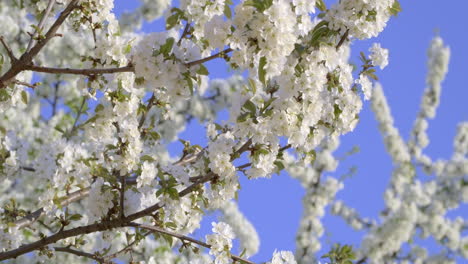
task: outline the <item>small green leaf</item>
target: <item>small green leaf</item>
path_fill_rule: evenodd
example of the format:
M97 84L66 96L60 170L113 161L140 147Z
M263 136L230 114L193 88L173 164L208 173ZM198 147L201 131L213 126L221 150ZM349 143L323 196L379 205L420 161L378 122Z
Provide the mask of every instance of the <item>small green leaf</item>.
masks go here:
M244 122L251 117L251 114L249 113L244 113L242 114L237 118L237 122L241 123Z
M166 55L167 57L172 50L173 45L175 41L175 39L171 37L167 39L166 40L165 44L160 47L160 53Z
M0 102L6 101L10 99L11 97L11 96L7 90L8 89L0 89Z
M169 188L168 190L167 188L167 192L171 198L175 200L179 200L179 194L177 190L178 189L173 188Z
M316 6L320 11L325 12L327 9L326 5L323 0L317 0L316 2Z
M99 112L103 110L104 110L104 106L102 104L98 104L95 109L95 112Z
M392 16L396 16L402 11L401 6L398 0L395 0L393 4L390 8L390 13Z
M259 80L265 85L266 83L265 74L266 76L266 71L265 66L267 62L266 57L262 57L259 62L259 66L258 71Z
M135 83L138 85L140 85L144 84L145 80L144 77L136 77L135 79Z
M191 95L193 95L194 91L194 87L192 79L190 76L187 76L185 79L187 82Z
M256 94L257 88L254 80L250 78L248 80L250 86L252 90L252 93L255 94Z
M172 15L167 18L166 23L166 30L168 30L172 28L180 22L180 20L185 18L184 13L181 9L177 8L172 8L171 11Z
M150 131L149 133L148 131L148 135L154 140L157 141L161 138L160 134L154 131Z
M246 110L254 115L255 115L256 111L256 106L252 101L248 100L247 100L242 107L242 108Z
M228 4L226 3L225 2L224 11L225 12L223 12L226 17L230 19L232 18L232 13L230 8Z
M208 75L209 73L206 67L202 64L200 64L199 67L198 71L197 69L197 74L204 75Z
M2 70L4 62L4 58L3 54L0 53L0 72L2 72Z
M334 113L335 119L338 119L341 113L342 113L342 109L336 104L334 106Z
M145 155L141 157L140 160L144 162L145 161L149 161L153 162L154 160L151 156L147 155Z
M283 171L281 170L285 169L285 167L282 161L278 160L274 162L275 166L276 166L278 171Z
M77 221L81 219L82 217L82 215L78 214L74 214L72 215L67 219L73 221Z
M28 104L28 96L27 92L23 90L22 92L21 90L21 97L22 101L24 104Z

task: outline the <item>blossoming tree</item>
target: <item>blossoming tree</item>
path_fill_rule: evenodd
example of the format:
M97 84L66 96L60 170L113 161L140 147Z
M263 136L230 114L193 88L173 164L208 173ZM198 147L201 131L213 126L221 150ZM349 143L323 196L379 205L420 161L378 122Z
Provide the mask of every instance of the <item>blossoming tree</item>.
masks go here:
M2 45L0 56L0 260L31 263L32 259L52 263L91 261L110 263L117 261L151 263L254 263L248 259L258 251L259 240L255 230L236 205L240 177L254 178L267 177L284 170L301 181L306 190L303 218L298 232L296 254L284 251L273 252L271 264L314 263L323 230L320 220L326 206L332 204L333 213L342 216L353 228L369 230L360 247L353 251L349 246L336 246L326 256L331 263L391 263L396 260L423 263L449 262L458 256L468 257L468 239L461 234L467 228L466 219L445 219L445 212L467 201L468 147L468 124L460 124L453 160L434 162L425 155L427 119L434 116L440 92L440 84L447 70L449 51L440 38L433 40L429 53L428 87L409 142L404 142L395 128L381 87L372 88L377 77L374 68L387 66L388 51L375 43L367 54L361 53L362 64L356 69L349 61L351 42L376 37L400 10L398 0L341 0L328 8L322 0L219 0L181 1L176 7L166 0L143 0L139 8L118 18L112 12L113 0L5 0L0 2L0 41ZM352 131L357 123L363 100L370 99L395 168L390 186L385 193L386 205L379 222L361 218L356 211L333 198L344 183L333 177L321 178L322 172L335 170L337 163L331 152L338 146L339 136ZM431 256L414 244L407 255L403 255L405 245L419 234L435 237L451 254ZM206 127L207 146L194 145L179 135L193 118ZM208 211L221 211L223 220L213 224L212 232L202 241L191 237ZM225 80L211 80L205 63L215 59L223 61L237 74ZM155 19L164 14L167 31L138 34L142 21ZM430 181L417 180L414 165L438 176ZM175 158L168 153L167 144L179 140L185 147ZM218 112L228 109L229 115L225 120L217 120ZM239 252L232 252L235 238L240 242Z

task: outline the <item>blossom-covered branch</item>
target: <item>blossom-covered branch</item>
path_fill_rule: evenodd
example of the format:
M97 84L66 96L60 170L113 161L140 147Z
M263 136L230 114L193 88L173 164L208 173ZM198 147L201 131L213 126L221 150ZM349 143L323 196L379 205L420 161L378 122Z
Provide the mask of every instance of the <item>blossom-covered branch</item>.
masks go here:
M194 239L190 237L178 234L177 233L154 226L146 225L144 224L130 223L129 226L145 229L155 232L168 235L176 238L180 239L183 243L188 242L196 244L209 249L212 247L210 245L204 242ZM234 261L238 261L242 263L250 264L254 264L254 262L252 262L236 255L231 255L231 257Z

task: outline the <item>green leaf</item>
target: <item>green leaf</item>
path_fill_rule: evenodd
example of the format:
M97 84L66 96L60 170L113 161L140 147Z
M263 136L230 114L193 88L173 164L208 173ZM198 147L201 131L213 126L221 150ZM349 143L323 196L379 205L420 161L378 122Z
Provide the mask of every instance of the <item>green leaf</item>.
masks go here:
M0 53L0 72L2 72L2 70L4 62L4 58L3 54Z
M320 11L325 12L327 9L326 5L323 0L317 0L316 2L316 6Z
M151 156L147 155L145 155L141 157L140 160L144 162L145 161L149 161L153 162L154 160Z
M285 169L285 167L282 161L278 160L277 159L274 163L277 168L278 171L283 171L281 170Z
M242 107L244 109L248 111L254 115L255 115L256 111L256 106L252 101L248 100L247 100Z
M252 93L255 94L256 94L257 88L254 80L250 78L248 80L250 86L252 90Z
M173 188L169 188L168 187L167 192L171 198L175 200L179 200L179 194L177 190L178 189Z
M86 122L81 125L82 126L87 125L87 124L95 122L100 116L97 114L87 120Z
M152 132L148 132L148 134L153 140L157 141L161 138L160 134L154 131L150 131Z
M188 77L185 78L189 87L189 89L192 96L194 92L194 87L192 79L189 75Z
M370 77L371 78L377 81L378 81L378 76L374 74L375 70L376 69L370 69L366 71L363 74Z
M249 113L244 113L242 114L237 118L237 122L241 123L244 122L251 117L251 114Z
M128 43L125 47L123 53L123 54L127 54L130 53L132 47L130 43Z
M23 90L22 92L21 90L21 97L22 101L24 104L28 104L28 96L27 92Z
M179 23L181 19L185 18L184 13L181 9L177 8L172 8L171 11L172 15L167 18L166 21L166 30L168 30L172 28Z
M177 227L178 226L174 223L172 222L168 222L164 223L165 227L171 228L172 229L176 229Z
M202 64L201 65L200 63L199 68L196 73L202 75L208 75L209 73L206 67Z
M266 83L266 78L265 80L266 71L265 66L267 62L266 57L263 56L260 60L259 63L258 73L259 79L265 86Z
M393 4L390 8L390 13L392 16L396 16L402 11L401 6L398 0L395 0Z
M258 12L263 12L267 9L272 6L273 2L273 0L248 0L244 2L245 7L246 6L251 6L255 8Z
M175 39L171 37L167 39L166 40L165 44L163 44L160 48L160 53L165 55L166 56L170 55L169 54L172 50L173 45L175 41Z
M11 97L11 96L7 90L8 89L2 88L4 89L0 89L0 102L6 101L10 99Z
M98 104L95 109L95 112L99 112L103 110L104 110L104 106L102 104Z
M135 83L138 85L143 85L145 81L144 77L136 77L135 79Z
M82 215L78 214L74 214L72 215L67 219L73 221L77 221L81 219L82 217Z
M225 2L224 10L223 12L226 17L230 19L232 18L232 13L230 8L228 4L226 3Z
M334 113L335 119L338 119L341 113L342 113L342 109L336 104L334 106Z

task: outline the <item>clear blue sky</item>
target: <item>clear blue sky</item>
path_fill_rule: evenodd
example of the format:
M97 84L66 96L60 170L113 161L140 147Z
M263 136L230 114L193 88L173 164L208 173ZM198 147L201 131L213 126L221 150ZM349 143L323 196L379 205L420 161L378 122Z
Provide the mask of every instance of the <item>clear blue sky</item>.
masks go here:
M383 33L377 38L366 41L357 41L353 46L353 58L361 51L367 51L373 42L380 42L383 47L390 49L390 65L383 71L378 73L393 114L396 124L404 138L407 139L419 106L422 94L425 87L426 63L426 50L434 34L438 32L451 49L451 57L447 79L443 84L441 103L435 120L430 121L429 134L431 142L426 151L433 159L450 158L457 122L468 121L468 90L466 78L468 77L468 14L468 0L439 1L433 0L418 1L401 1L403 12L396 18L392 19ZM256 227L261 239L261 251L251 260L260 262L268 260L275 249L295 251L295 236L301 215L303 190L298 182L285 175L275 175L269 180L258 180L248 181L242 175L239 203L241 209ZM361 151L342 162L334 175L338 177L346 173L351 166L358 166L358 172L354 177L345 181L345 189L338 193L338 198L346 201L348 205L357 208L362 216L375 218L384 205L382 194L388 183L391 171L391 161L386 152L368 101L360 116L360 122L354 132L342 137L342 144L337 152L339 156L357 145ZM329 249L329 242L338 242L358 245L363 233L357 233L348 228L341 219L328 215L323 219L328 233L322 238L324 250ZM227 77L226 68L222 61L218 60L209 64L210 73L217 77ZM136 1L115 0L117 14L134 6ZM211 227L210 222L217 217L212 215L203 225L202 231L196 233L195 237L202 238ZM144 32L162 30L163 21L159 21L143 27ZM200 142L196 135L199 130L195 126L190 129L191 133L185 133L191 141ZM465 204L464 212L466 217L468 211ZM326 1L328 5L336 1Z

